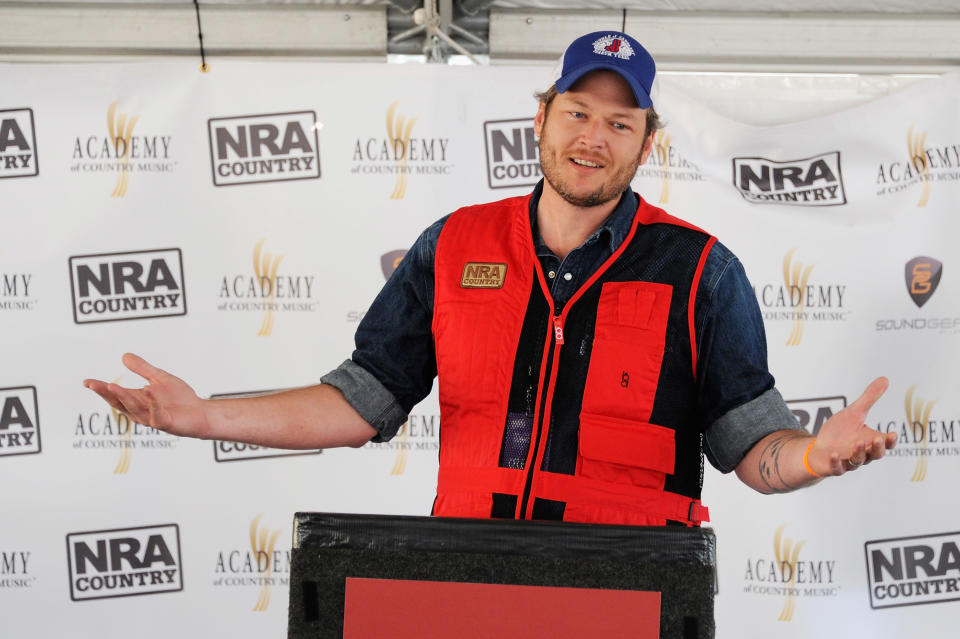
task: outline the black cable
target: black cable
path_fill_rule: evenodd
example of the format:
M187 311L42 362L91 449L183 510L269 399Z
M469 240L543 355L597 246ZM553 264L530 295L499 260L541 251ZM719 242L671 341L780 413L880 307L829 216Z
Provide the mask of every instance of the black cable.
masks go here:
M192 0L195 7L197 21L198 35L200 49L201 61L202 63L200 68L202 72L207 72L209 68L205 60L205 51L203 41L203 37L201 25L200 12L198 0Z
M624 8L622 10L622 27L621 31L622 33L626 33L625 26L626 22L627 10L628 9Z

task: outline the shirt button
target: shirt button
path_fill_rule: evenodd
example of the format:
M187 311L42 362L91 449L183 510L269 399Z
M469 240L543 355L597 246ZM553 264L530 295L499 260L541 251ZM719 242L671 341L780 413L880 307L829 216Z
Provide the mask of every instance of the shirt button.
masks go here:
M567 281L570 281L572 278L572 274L568 272L563 275L563 279Z
M556 273L552 270L548 272L548 277L551 279L555 278Z

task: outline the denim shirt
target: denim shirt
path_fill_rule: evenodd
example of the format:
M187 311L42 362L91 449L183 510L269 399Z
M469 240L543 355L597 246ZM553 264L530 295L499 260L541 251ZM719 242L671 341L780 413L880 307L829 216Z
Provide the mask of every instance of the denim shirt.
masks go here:
M698 352L698 407L705 423L704 451L712 464L722 472L732 471L753 445L770 432L800 427L777 391L767 367L766 338L758 304L740 261L718 241L707 256L696 297L694 321ZM437 369L432 331L434 288L434 254L446 216L427 228L411 247L358 326L355 337L356 349L350 359L320 380L338 388L353 407L379 432L374 441L386 441L395 435L413 407L430 393ZM632 190L625 191L613 212L585 242L561 260L544 243L536 225L536 212L543 186L542 180L531 194L530 211L534 248L548 281L555 308L560 308L624 241L631 227L639 202Z

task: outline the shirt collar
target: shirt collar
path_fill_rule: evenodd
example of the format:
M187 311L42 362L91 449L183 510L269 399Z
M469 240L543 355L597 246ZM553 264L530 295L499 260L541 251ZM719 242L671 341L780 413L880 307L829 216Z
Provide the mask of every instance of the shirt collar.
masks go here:
M628 187L622 195L617 205L613 211L593 234L586 239L583 245L588 245L598 241L606 241L611 254L620 246L630 232L639 203L638 196ZM543 178L535 186L531 196L529 206L529 211L534 244L537 255L553 255L544 242L537 224L537 207L543 191Z

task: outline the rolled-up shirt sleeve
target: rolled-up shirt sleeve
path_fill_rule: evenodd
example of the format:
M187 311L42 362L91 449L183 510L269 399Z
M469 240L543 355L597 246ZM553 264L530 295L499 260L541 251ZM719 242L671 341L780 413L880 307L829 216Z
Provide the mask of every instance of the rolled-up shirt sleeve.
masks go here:
M774 379L768 370L765 330L757 301L742 265L726 247L718 243L713 247L705 265L697 295L695 311L695 325L698 348L698 411L704 424L704 451L711 464L722 472L731 472L759 439L779 430L801 428L774 385Z

